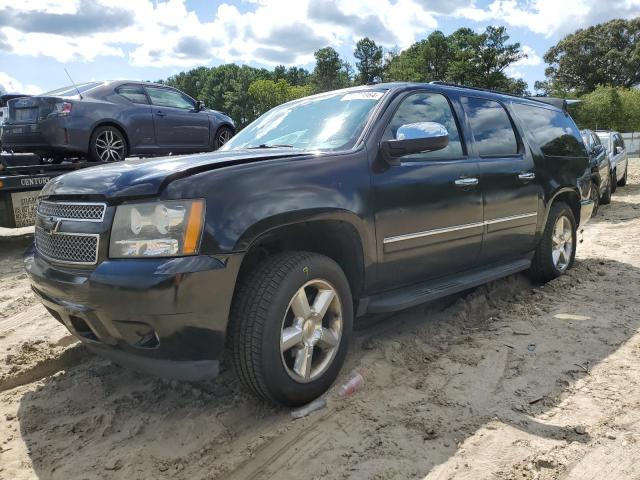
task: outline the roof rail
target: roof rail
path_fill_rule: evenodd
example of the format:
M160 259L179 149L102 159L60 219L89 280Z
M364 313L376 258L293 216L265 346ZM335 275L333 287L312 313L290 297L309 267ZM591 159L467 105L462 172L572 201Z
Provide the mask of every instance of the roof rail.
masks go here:
M513 97L521 99L525 99L539 102L554 106L567 112L567 104L579 102L580 101L568 101L565 99L554 97L549 97L521 96L510 93L485 88L461 85L459 84L441 81L431 81L430 84L440 85L467 89L488 92Z
M506 92L495 90L479 87L468 86L449 82L441 81L431 81L430 84L440 85L460 88L481 91L499 94L518 98L522 99L523 98L529 98L518 95Z

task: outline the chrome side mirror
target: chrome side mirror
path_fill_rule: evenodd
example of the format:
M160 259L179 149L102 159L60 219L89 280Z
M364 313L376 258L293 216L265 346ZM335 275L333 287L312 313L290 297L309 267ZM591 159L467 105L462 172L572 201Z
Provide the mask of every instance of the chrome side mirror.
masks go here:
M388 140L381 142L381 149L386 159L392 164L398 164L397 159L404 156L416 153L434 151L440 150L447 147L449 140L449 136L446 127L441 124L434 122L420 122L418 123L405 124L398 128L394 139Z

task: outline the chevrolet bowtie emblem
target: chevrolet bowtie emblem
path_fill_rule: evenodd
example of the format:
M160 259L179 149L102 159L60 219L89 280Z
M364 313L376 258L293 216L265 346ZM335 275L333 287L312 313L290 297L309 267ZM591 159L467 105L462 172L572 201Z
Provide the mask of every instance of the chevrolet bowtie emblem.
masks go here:
M58 233L60 227L61 221L60 219L56 219L55 217L50 217L43 220L43 226L46 232L50 234L53 234Z

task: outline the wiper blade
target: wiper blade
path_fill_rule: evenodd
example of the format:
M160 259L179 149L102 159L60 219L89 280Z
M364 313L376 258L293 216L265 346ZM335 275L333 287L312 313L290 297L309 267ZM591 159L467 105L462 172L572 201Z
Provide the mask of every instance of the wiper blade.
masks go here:
M293 145L285 144L259 144L261 145L247 147L247 149L259 149L278 148L294 148L294 146Z

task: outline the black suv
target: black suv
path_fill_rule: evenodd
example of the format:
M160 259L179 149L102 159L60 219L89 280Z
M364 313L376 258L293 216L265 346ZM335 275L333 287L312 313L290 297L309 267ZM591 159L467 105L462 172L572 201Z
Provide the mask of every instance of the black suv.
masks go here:
M566 111L535 100L449 85L393 83L354 88L317 95L281 105L249 125L217 152L204 155L130 161L73 172L51 180L40 193L34 246L24 259L34 290L52 315L92 349L118 362L146 372L192 380L215 376L226 346L239 378L259 396L288 405L303 404L324 392L337 376L346 354L354 318L368 313L396 311L527 269L542 282L560 275L573 265L579 227L590 219L592 210L590 161L579 131Z

